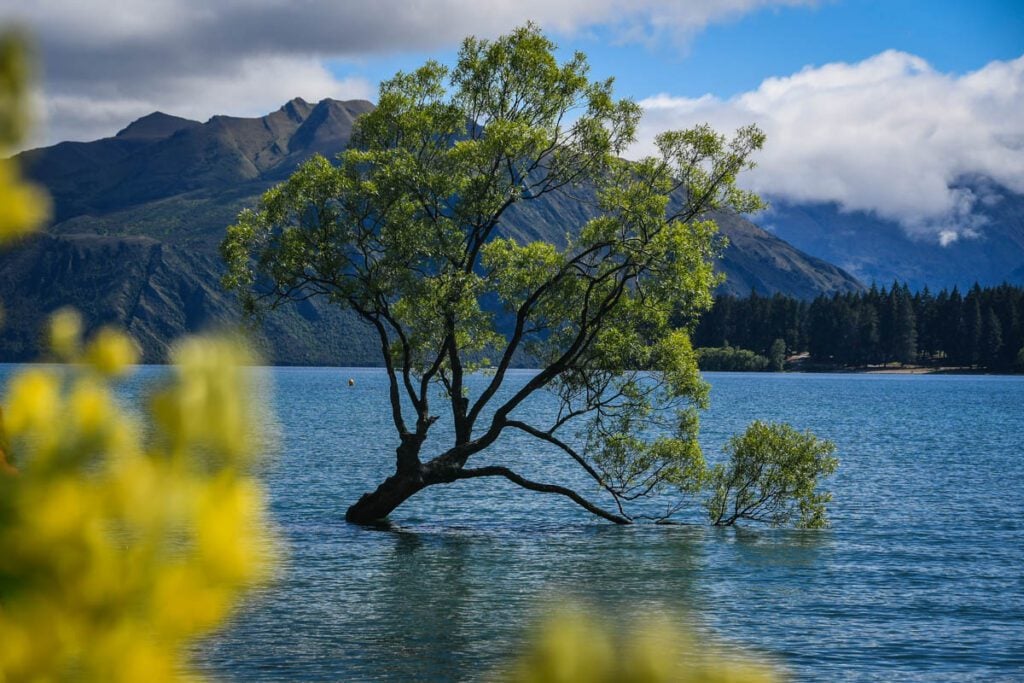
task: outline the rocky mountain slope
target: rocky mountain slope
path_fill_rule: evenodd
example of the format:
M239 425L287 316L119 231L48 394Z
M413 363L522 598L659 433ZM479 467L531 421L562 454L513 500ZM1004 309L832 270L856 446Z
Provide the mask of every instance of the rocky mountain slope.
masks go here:
M82 310L89 326L112 322L127 328L140 343L147 362L164 360L170 341L187 332L239 323L234 300L220 289L217 245L240 209L254 204L261 192L286 177L300 163L316 152L330 157L344 149L356 118L372 108L371 102L324 100L314 105L297 98L263 118L214 117L203 124L157 112L136 121L111 138L88 143L65 143L23 153L20 158L26 173L51 191L56 215L48 232L0 255L0 298L8 314L0 338L0 360L27 360L39 357L39 326L50 312L67 304ZM805 298L819 293L857 289L861 284L839 268L804 253L737 215L716 216L730 244L719 266L728 277L724 290L737 294L782 292ZM265 356L274 363L317 364L370 364L378 362L367 330L351 315L313 301L270 314L258 327ZM558 242L590 216L587 207L558 196L520 208L513 214L508 232L522 240L542 239Z

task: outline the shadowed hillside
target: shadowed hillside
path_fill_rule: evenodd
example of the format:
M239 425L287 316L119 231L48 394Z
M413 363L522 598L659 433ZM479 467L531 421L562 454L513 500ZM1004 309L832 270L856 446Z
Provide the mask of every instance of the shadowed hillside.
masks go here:
M0 286L6 306L3 332L0 336L4 361L28 361L40 358L40 335L50 311L68 304L80 310L90 329L110 322L126 329L140 345L144 359L153 362L165 360L171 342L190 331L239 325L235 301L219 287L221 264L216 254L144 237L113 237L89 235L54 236L40 235L1 255ZM363 324L351 313L318 303L306 302L274 312L261 322L256 337L262 355L281 364L336 365L338 357L353 365L375 364L378 351Z

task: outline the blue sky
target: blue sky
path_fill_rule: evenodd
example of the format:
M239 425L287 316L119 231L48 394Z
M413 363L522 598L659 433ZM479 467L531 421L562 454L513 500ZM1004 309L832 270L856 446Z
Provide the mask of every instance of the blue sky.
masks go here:
M581 50L589 56L595 77L615 76L619 94L637 99L660 93L696 97L709 93L726 98L757 87L765 78L791 74L807 66L818 66L835 61L856 62L892 48L925 58L938 71L960 73L976 70L993 60L1008 60L1024 55L1024 7L1018 2L969 1L834 0L811 6L762 7L737 18L710 24L695 34L676 41L670 36L661 36L647 44L623 40L614 27L596 26L568 34L556 32L551 33L563 52ZM338 60L330 66L338 76L359 76L374 84L398 71L414 68L430 57L451 64L457 50L448 49L369 55L352 60Z

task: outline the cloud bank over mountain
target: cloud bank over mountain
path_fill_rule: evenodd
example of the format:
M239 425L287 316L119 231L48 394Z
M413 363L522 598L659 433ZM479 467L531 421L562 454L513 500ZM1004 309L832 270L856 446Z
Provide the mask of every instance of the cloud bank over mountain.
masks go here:
M21 22L39 39L46 79L40 101L46 125L40 144L67 139L88 140L112 134L128 121L157 109L202 120L213 114L257 115L296 95L314 101L327 97L339 99L372 98L376 86L358 78L338 78L331 69L332 61L353 62L373 56L453 48L466 35L493 37L531 19L556 34L577 34L598 27L610 28L621 42L670 41L681 46L707 24L731 20L763 7L814 4L813 0L463 0L344 2L317 0L296 3L271 0L33 0L0 10L0 20Z
M759 192L801 202L835 202L845 210L863 210L900 223L908 233L945 244L976 236L985 228L975 209L992 199L976 187L960 186L962 179L985 175L1017 193L1024 193L1024 57L991 63L976 71L959 76L939 73L918 56L889 50L858 63L833 63L805 69L791 76L766 79L757 89L725 100L710 96L693 99L659 95L642 100L645 113L638 142L631 150L632 156L652 152L656 132L706 121L723 130L755 122L767 132L767 146L758 157L758 168L745 177L745 184Z

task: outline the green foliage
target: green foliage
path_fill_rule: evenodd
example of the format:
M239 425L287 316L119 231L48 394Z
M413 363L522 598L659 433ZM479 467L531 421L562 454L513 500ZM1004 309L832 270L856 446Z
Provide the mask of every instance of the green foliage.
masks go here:
M825 506L831 499L831 493L818 491L819 479L833 474L838 466L838 460L832 456L836 446L831 442L819 439L809 432L800 432L788 425L754 421L743 434L732 438L724 449L730 458L728 464L719 464L710 469L709 486L712 494L705 502L712 523L721 526L732 525L743 519L779 526L794 523L801 528L820 528L828 525Z
M776 338L772 344L770 349L768 358L771 370L778 372L783 371L785 365L786 355L786 345L784 340Z
M991 367L999 365L1003 343L1002 326L997 315L992 308L988 308L983 318L980 361L986 366Z
M657 136L658 155L628 163L617 156L632 141L641 110L633 101L614 99L611 80L590 81L585 57L578 53L559 65L551 41L529 24L495 40L466 39L453 70L432 61L382 83L378 108L356 120L351 147L333 164L319 156L304 164L285 182L264 194L257 210L241 212L220 248L228 269L224 284L240 293L251 313L318 296L353 311L376 331L389 378L392 417L399 440L397 473L410 475L406 492L367 496L349 511L350 520L377 519L423 486L477 476L503 476L529 489L565 494L593 512L622 523L638 518L625 509L630 502L657 492L692 493L702 487L706 466L697 441L697 411L706 405L707 393L689 337L719 281L712 267L724 244L707 214L715 210L750 211L761 207L760 199L734 185L765 137L755 126L742 127L731 140L704 126ZM467 461L511 429L526 433L573 459L615 504L615 514L599 508L567 488L530 482L504 467L466 468ZM502 237L509 208L550 195L570 196L580 184L595 188L596 218L566 227L565 246ZM455 442L426 463L418 457L434 420L431 386L439 387L454 420ZM560 407L549 425L528 424L516 418L515 409L537 390L555 393ZM516 392L499 392L514 356L526 352L542 369ZM467 372L491 367L492 379L479 396L469 396L463 384ZM499 328L495 308L507 323Z
M917 358L917 343L916 320L911 297L908 291L902 288L893 288L894 295L890 300L891 305L892 345L890 356L902 364L910 364L915 362Z
M706 371L726 371L759 372L771 369L771 361L767 358L751 351L730 346L723 347L710 347L697 349L697 358L700 369Z

